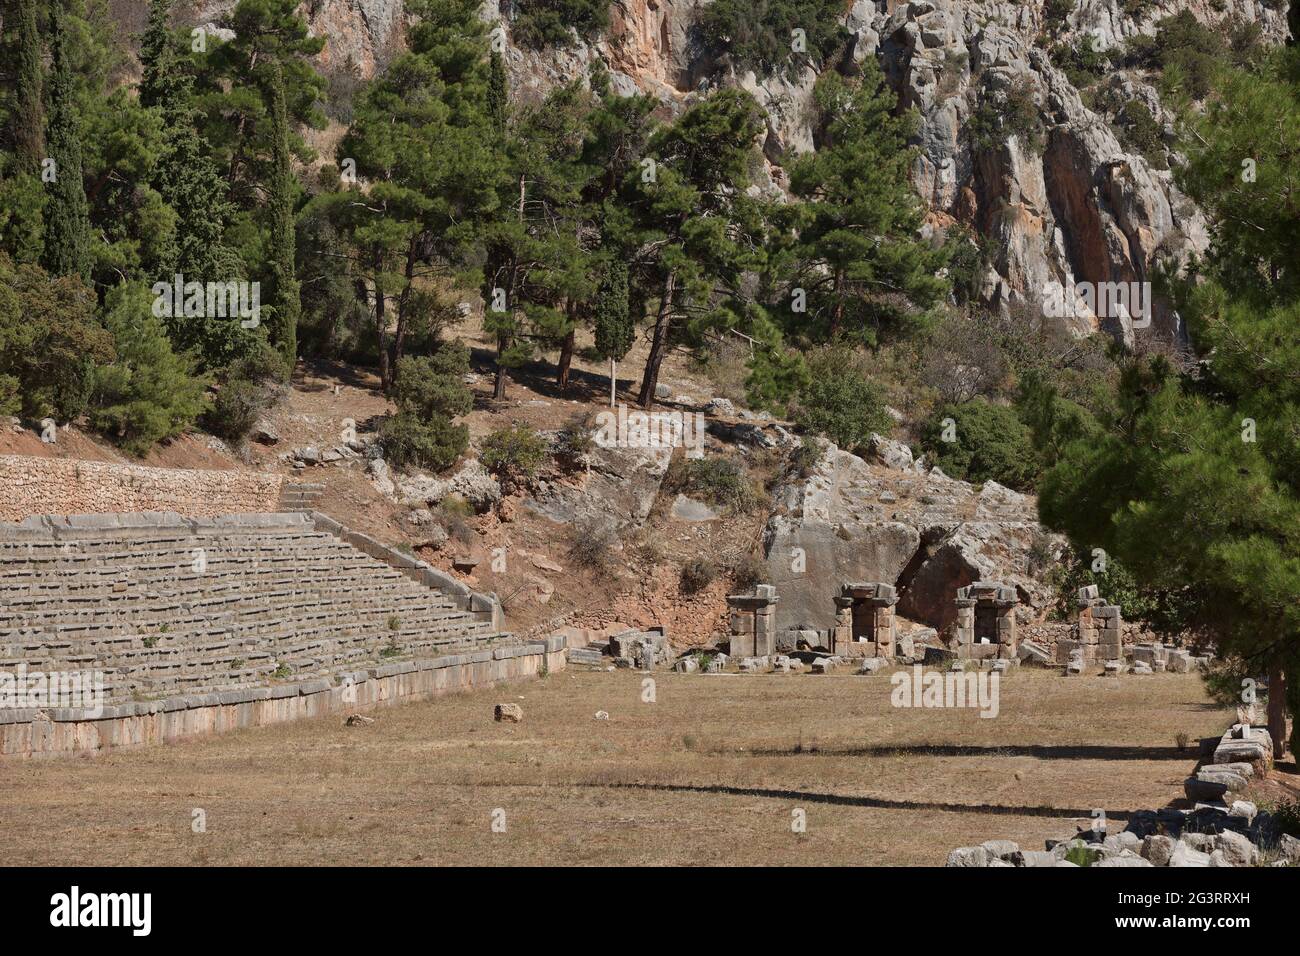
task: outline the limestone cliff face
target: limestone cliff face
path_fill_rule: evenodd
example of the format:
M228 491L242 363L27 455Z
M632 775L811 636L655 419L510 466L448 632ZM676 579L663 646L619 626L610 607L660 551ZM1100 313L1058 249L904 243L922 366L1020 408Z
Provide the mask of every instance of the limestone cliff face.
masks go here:
M1005 310L1022 306L1041 315L1047 290L1077 283L1144 282L1157 254L1181 259L1205 250L1209 241L1203 216L1174 186L1171 174L1123 147L1108 119L1091 111L1064 73L1052 64L1046 51L1044 0L845 0L844 25L852 37L839 68L851 71L867 57L877 57L902 104L921 113L914 181L930 210L930 228L943 231L960 224L987 238L994 253L980 290L987 306ZM532 100L600 60L610 68L616 90L654 93L671 113L713 89L736 84L752 92L769 114L764 149L773 187L783 185L782 158L812 148L811 93L818 74L810 68L791 76L758 76L713 58L692 27L698 10L710 0L612 0L610 31L594 43L538 52L509 45L505 55L516 95ZM1257 23L1266 42L1279 43L1287 36L1286 6L1271 0L1156 0L1139 19L1126 14L1124 0L1081 0L1055 40L1112 47L1140 33L1153 34L1158 19L1187 9L1203 22L1224 29L1234 22ZM326 63L352 61L368 76L401 36L403 0L306 0L304 7L314 31L327 37ZM1029 90L1044 126L1041 145L1014 138L993 149L973 149L970 123L983 91L1005 91L1015 86ZM1127 320L1101 319L1071 295L1054 319L1080 334L1100 328L1127 339L1132 333ZM1171 118L1161 107L1155 90L1135 73L1108 78L1126 99L1140 99L1172 140ZM488 23L513 19L512 0L485 0L480 16ZM1180 334L1178 319L1155 303L1154 325L1163 338ZM198 19L214 19L232 0L209 0Z

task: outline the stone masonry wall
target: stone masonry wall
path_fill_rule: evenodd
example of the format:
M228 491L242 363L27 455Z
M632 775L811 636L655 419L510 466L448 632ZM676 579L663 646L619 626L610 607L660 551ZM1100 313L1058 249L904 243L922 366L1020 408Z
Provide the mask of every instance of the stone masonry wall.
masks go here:
M276 511L284 478L280 475L240 471L170 469L91 461L0 455L0 521L18 521L36 514L76 514L121 512L172 511L188 517L214 517L225 514Z
M531 644L485 649L468 654L381 665L349 675L352 679L338 684L317 680L105 707L101 717L91 720L57 710L49 712L0 711L0 759L82 754L168 743L184 739L308 718L359 713L398 704L439 697L446 694L488 688L501 683L532 678L565 669L565 638L554 636Z

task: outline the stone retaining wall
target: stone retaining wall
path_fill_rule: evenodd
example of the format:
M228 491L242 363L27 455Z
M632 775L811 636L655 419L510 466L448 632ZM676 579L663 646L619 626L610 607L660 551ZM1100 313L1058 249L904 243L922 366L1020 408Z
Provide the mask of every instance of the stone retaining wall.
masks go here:
M347 714L437 697L450 693L487 688L501 682L523 679L564 668L566 661L564 637L552 637L538 643L499 647L466 654L384 665L344 675L335 684L320 680L105 707L101 717L90 721L73 711L0 711L0 757L15 758L101 752L111 749L164 743L229 731L334 714Z
M225 514L276 511L285 477L276 474L228 470L171 469L80 460L0 455L0 521L19 521L33 515L121 512L172 511L188 517L214 517Z

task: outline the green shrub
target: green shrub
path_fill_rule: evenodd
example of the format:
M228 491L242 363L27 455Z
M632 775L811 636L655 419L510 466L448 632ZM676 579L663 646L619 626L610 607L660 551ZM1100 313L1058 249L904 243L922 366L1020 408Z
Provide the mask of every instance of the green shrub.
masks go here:
M468 447L468 427L462 424L455 424L444 418L421 420L414 412L403 410L384 421L379 430L379 441L386 459L397 468L421 467L436 471L442 471L452 466Z
M1211 90L1215 74L1226 62L1241 67L1250 65L1261 49L1259 28L1239 23L1226 33L1222 27L1209 27L1203 24L1187 9L1178 14L1160 19L1154 37L1138 34L1128 41L1123 52L1124 63L1129 66L1163 71L1162 91L1177 98L1203 99Z
M718 571L716 564L710 559L706 557L696 557L688 561L682 568L680 576L680 584L682 592L688 595L693 595L707 587L716 579Z
M1049 52L1050 58L1055 66L1063 71L1072 84L1079 89L1085 89L1104 76L1111 65L1107 54L1094 48L1094 41L1092 37L1084 37L1072 43L1059 43L1053 46Z
M201 423L206 430L229 441L239 441L248 433L256 422L279 398L288 370L279 354L263 341L252 351L232 364L211 406L202 418Z
M826 437L846 451L865 447L872 432L886 432L893 424L885 409L884 391L870 379L862 359L852 350L843 346L830 346L812 352L808 357L809 377L796 397L791 410L794 420L808 430Z
M1293 837L1300 838L1300 800L1292 799L1287 799L1274 806L1272 813L1274 822L1280 831Z
M596 520L582 520L574 524L568 548L568 556L571 563L575 566L592 570L608 570L614 553L619 543L617 531L609 523Z
M1162 169L1168 168L1161 126L1155 119L1146 104L1140 100L1129 100L1120 110L1116 118L1116 122L1120 140L1127 149L1139 153L1145 157L1153 168Z
M956 405L944 405L934 415L924 430L922 444L933 463L950 476L977 483L994 481L1023 492L1032 489L1040 467L1029 429L1011 408L992 404L981 397Z
M468 351L460 342L446 344L433 356L404 356L399 363L392 395L398 407L397 413L385 421L380 429L379 440L387 459L397 467L417 466L439 471L449 468L468 448L468 427L452 422L453 416L466 414L472 407L472 394L462 380L468 369Z
M1066 24L1068 16L1077 7L1077 0L1046 0L1043 10L1043 17L1046 28L1053 33Z
M1195 623L1186 597L1182 594L1143 586L1130 572L1113 557L1107 555L1100 571L1092 571L1096 559L1088 550L1071 550L1047 573L1047 580L1056 592L1053 614L1059 619L1067 619L1076 611L1077 590L1085 586L1097 584L1101 596L1109 602L1121 606L1126 620L1141 622L1159 632L1171 634L1181 633Z
M473 395L463 379L469 370L469 351L460 341L445 345L431 356L404 356L398 363L397 375L391 390L393 399L400 409L410 411L422 418L442 417L450 418L467 414L473 408Z
M589 41L608 28L609 22L609 0L515 0L516 13L511 32L516 43L535 49L540 49L547 46L569 46L576 37Z
M765 561L759 556L752 554L746 554L737 559L733 564L730 570L732 585L738 594L748 592L758 585L771 583L771 574Z
M192 357L173 353L163 322L151 314L151 296L144 286L122 285L110 291L105 304L104 325L113 336L116 353L114 361L95 370L90 425L133 454L143 455L157 442L179 435L193 424L205 407L206 380L197 374Z
M496 430L484 439L479 457L485 467L506 481L516 484L531 478L546 459L548 451L547 444L529 424L513 424L506 428Z
M1044 146L1044 133L1032 81L1027 78L1016 79L1006 90L995 90L986 85L982 92L979 103L968 122L973 144L977 150L1000 149L1014 135L1029 153L1039 153Z
M1095 848L1081 845L1071 847L1066 853L1064 859L1080 867L1089 867L1100 858L1100 851Z
M758 505L759 495L754 482L744 465L736 459L713 457L711 458L687 459L669 482L671 488L700 498L733 514L749 513Z
M747 0L714 0L700 10L698 23L702 38L716 53L728 53L737 69L751 68L760 73L770 73L799 62L823 63L844 45L848 35L840 23L845 7L841 0ZM803 29L806 41L806 52L798 53L792 48L795 29Z
M559 431L553 444L552 451L558 465L570 471L578 469L586 459L594 444L592 432L586 427L584 422L574 422Z
M95 292L75 277L52 278L36 265L12 263L4 252L0 251L0 413L18 414L35 421L48 416L66 422L86 412L93 389L95 368L112 360L114 353L112 335L95 320Z

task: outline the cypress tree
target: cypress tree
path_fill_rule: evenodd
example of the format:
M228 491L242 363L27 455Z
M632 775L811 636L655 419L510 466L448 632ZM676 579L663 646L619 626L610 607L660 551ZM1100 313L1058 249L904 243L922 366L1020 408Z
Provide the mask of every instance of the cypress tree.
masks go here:
M282 70L277 60L273 65L270 77L270 108L272 128L272 177L269 186L270 233L272 290L271 295L275 324L270 338L291 372L296 359L298 318L301 310L299 285L295 273L296 256L294 207L295 181L290 161L289 132Z
M76 275L89 282L91 266L88 206L83 184L81 140L67 38L63 15L56 7L51 13L51 45L52 55L48 141L50 156L54 161L55 178L51 185L46 211L46 238L44 261L47 271L54 276Z
M41 160L45 158L44 113L42 94L42 46L38 29L38 0L16 0L18 24L18 63L13 120L14 124L13 135L19 171L33 174L39 172Z
M505 130L508 112L508 80L503 59L498 51L492 50L490 57L490 66L488 88L488 101L490 113L496 127L500 132Z
M615 404L617 383L616 372L616 363L624 357L632 346L635 332L635 326L630 307L629 292L629 271L625 260L620 257L611 260L603 272L595 300L594 315L595 346L597 353L610 361L610 385L611 407Z

